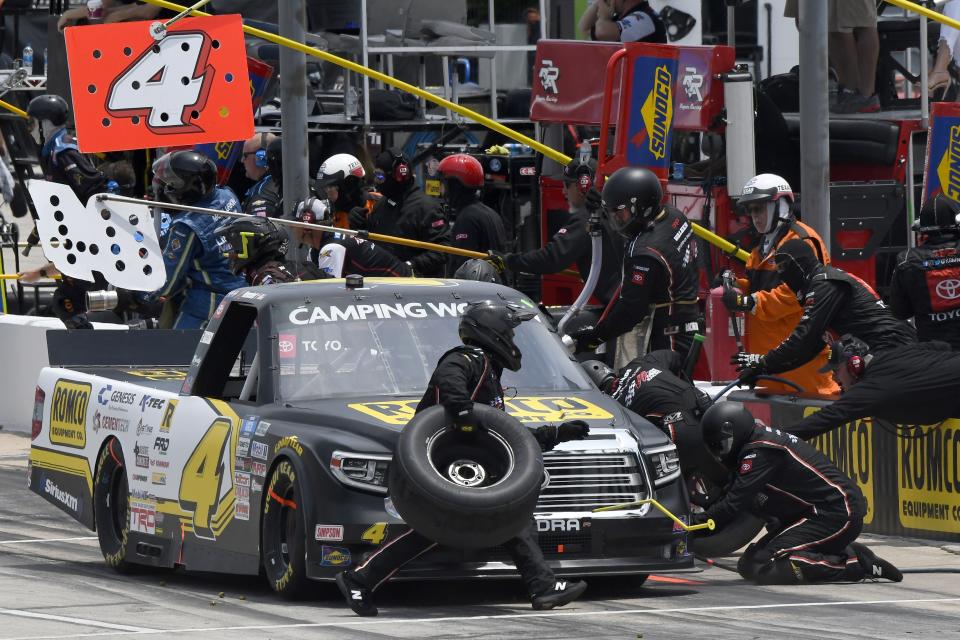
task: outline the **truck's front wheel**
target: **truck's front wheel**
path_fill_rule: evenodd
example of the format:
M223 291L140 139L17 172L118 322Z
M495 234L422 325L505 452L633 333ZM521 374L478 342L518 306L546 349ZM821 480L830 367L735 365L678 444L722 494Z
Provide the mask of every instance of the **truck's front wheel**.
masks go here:
M94 490L95 521L100 548L107 565L120 572L126 572L131 568L126 559L129 540L129 492L123 453L117 441L112 438L102 450L97 463Z
M302 511L303 497L295 469L289 461L281 460L271 474L264 499L262 522L262 551L264 571L272 589L285 598L294 599L303 595L307 585L305 547L305 527Z

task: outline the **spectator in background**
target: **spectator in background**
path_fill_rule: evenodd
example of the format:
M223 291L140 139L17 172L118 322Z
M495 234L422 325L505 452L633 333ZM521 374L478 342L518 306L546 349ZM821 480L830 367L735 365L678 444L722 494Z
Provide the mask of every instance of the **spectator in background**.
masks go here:
M940 35L935 63L928 77L928 86L931 97L935 96L936 92L943 91L937 98L943 99L951 83L951 77L948 70L951 62L960 59L960 52L957 48L960 31L946 24L940 24ZM941 10L944 15L955 20L960 20L960 3L955 0L950 0L941 6Z
M652 9L647 0L595 0L580 18L579 29L593 40L631 42L667 43L666 28L658 13Z
M839 83L836 101L831 106L831 112L840 114L861 113L872 113L880 110L880 103L875 91L875 81L879 49L879 37L877 29L877 13L875 0L828 0L828 48L831 65L837 73ZM787 0L784 13L786 17L799 18L797 0Z
M102 0L103 8L103 23L128 21L149 20L156 18L166 18L173 17L177 12L130 0ZM63 12L58 21L58 28L61 32L66 26L74 26L79 20L88 20L88 10L85 2L79 6Z

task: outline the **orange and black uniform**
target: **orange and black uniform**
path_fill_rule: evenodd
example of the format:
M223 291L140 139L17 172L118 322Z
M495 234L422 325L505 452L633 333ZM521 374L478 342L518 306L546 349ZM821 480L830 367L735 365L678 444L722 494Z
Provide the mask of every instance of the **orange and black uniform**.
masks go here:
M774 349L785 340L799 323L803 312L796 295L782 280L777 272L774 256L778 248L791 239L802 239L810 243L821 262L829 264L829 255L822 240L814 230L801 222L792 221L783 237L762 256L760 245L752 250L746 266L747 278L738 282L743 292L755 294L756 305L751 312L746 313L746 328L744 335L746 349L753 353L765 353ZM779 374L801 386L807 391L828 394L840 393L830 374L817 373L827 363L827 352L824 348L813 360L793 370ZM786 391L786 386L775 383L764 382L765 386Z

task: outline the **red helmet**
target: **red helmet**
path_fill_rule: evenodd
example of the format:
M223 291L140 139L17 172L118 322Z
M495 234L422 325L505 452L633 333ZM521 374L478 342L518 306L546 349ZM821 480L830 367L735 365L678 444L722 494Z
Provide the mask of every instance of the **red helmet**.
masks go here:
M445 158L439 163L438 170L443 179L455 178L461 182L464 186L477 189L482 188L484 184L484 174L482 166L478 160L472 156L464 154L454 154Z

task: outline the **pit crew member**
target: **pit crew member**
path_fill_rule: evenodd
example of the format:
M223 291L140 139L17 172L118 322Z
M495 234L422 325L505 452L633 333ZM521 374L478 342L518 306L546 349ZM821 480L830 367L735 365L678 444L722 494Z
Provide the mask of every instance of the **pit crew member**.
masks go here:
M392 148L381 153L376 159L374 180L383 196L371 210L356 207L349 216L349 228L444 245L450 245L450 233L448 223L437 200L425 194L415 181L409 159L399 150ZM446 256L439 252L395 244L385 248L402 262L406 262L416 276L443 277L446 264Z
M920 341L940 340L949 343L954 350L960 350L960 218L960 205L941 193L925 201L915 228L921 239L918 247L910 248L899 254L890 287L890 307L895 317L902 319L914 318Z
M649 315L653 314L649 350L674 349L685 358L699 329L697 245L694 241L691 224L681 212L672 206L661 204L663 194L659 179L649 170L638 167L623 167L612 174L603 186L602 203L611 226L627 239L619 291L605 308L596 326L586 325L569 334L580 343L581 350L589 350L606 341L614 339L631 330Z
M504 409L504 392L500 380L503 369L520 370L522 355L513 340L515 328L536 315L510 303L485 301L469 304L460 321L460 335L463 345L450 350L442 356L417 407L418 412L441 403L454 418L456 428L468 433L483 425L476 425L472 413L473 402L478 402ZM337 574L337 584L352 610L360 616L376 616L378 611L373 601L373 592L404 565L435 547L436 543L411 529L384 543L357 568ZM584 581L557 580L545 561L536 540L535 525L503 544L513 559L530 595L534 610L540 610L563 606L580 596L587 587ZM583 421L571 421L557 426L547 425L534 429L534 434L543 449L548 450L560 442L587 437L590 428Z
M902 573L890 563L878 557L864 545L855 542L862 529L866 503L858 487L820 452L795 436L756 423L750 413L737 403L719 402L708 409L701 422L705 441L723 463L734 472L735 479L726 494L703 513L691 516L696 523L712 518L721 530L745 509L767 520L767 534L757 542L749 545L739 560L737 569L742 578L761 584L787 584L861 580L868 578L902 581Z
M764 353L776 347L789 336L800 320L802 311L796 295L782 280L776 269L774 254L785 242L799 238L809 243L822 263L829 264L829 254L821 239L814 230L796 219L794 212L795 197L790 185L782 177L772 174L760 174L747 181L737 205L741 212L750 216L753 227L760 236L760 240L752 250L746 265L746 280L741 280L738 287L731 286L729 278L723 278L724 290L722 300L729 312L744 312L746 325L744 336L747 350L757 353ZM825 348L809 362L796 369L783 373L783 377L796 383L806 390L823 394L837 393L838 389L830 376L817 371L826 363L827 356ZM766 385L772 390L786 390L785 386L769 381Z

